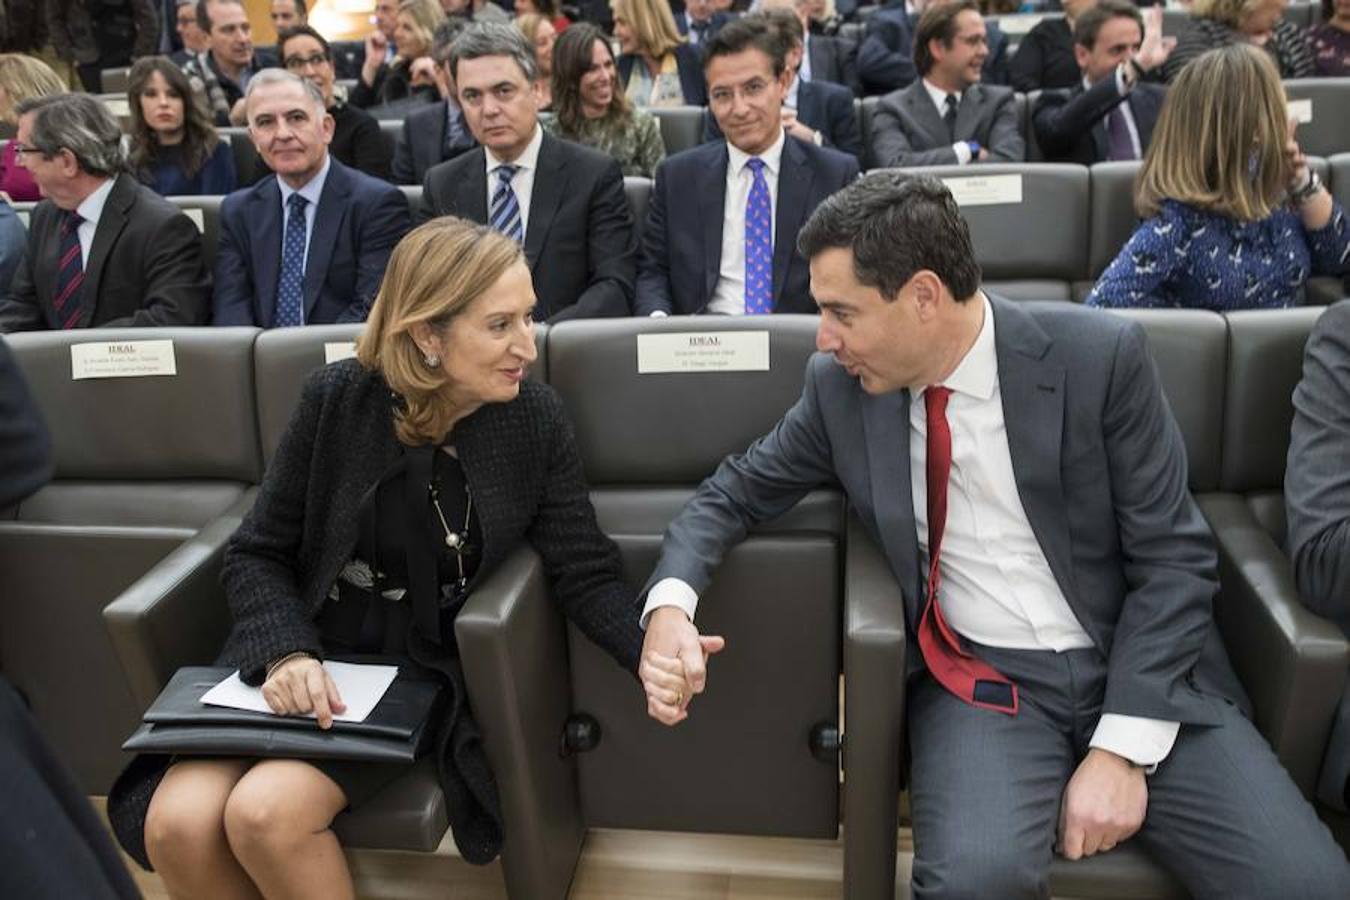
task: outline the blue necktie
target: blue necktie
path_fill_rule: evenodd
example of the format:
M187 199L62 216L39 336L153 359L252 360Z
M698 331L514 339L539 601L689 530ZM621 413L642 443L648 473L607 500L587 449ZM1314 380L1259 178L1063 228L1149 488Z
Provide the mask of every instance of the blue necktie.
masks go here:
M511 184L511 179L520 167L512 165L501 165L494 171L499 181L492 197L489 215L491 228L519 242L523 242L523 233L518 200Z
M277 299L273 327L301 326L302 322L306 223L305 218L306 198L294 192L287 200L288 212L284 231L282 262L277 292Z
M61 225L57 279L53 303L53 310L62 329L73 328L79 319L81 311L80 297L84 276L82 262L82 252L77 229L84 219L73 210L67 211Z
M772 313L772 206L767 183L764 174L764 161L752 157L747 164L753 174L753 182L747 199L745 219L745 313L749 315Z

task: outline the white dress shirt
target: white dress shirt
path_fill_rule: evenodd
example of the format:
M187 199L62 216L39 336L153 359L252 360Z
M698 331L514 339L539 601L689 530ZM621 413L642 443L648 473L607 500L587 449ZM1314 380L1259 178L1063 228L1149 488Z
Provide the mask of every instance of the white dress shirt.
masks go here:
M810 45L812 37L810 31L805 31L803 38L803 53L797 76L802 81L812 81L812 73L810 51Z
M745 225L746 207L753 180L753 173L748 164L752 157L728 142L728 151L719 277L706 312L716 314L743 315L745 311ZM776 244L777 187L786 132L780 129L775 143L757 157L765 163L763 173L768 189L771 206L772 241Z
M1112 110L1118 109L1122 112L1132 144L1136 160L1143 158L1141 140L1128 98L1134 87L1134 82L1128 82L1125 76L1125 64L1121 64L1116 67L1113 77L1116 85L1118 95L1125 98L1119 105ZM1082 82L1085 90L1089 89L1093 86L1085 77ZM1109 130L1109 124L1104 117L1101 125Z
M285 235L290 215L288 204L290 196L299 193L307 202L303 211L305 218L305 237L301 271L302 279L307 267L308 256L317 209L331 164L332 156L326 154L323 164L318 173L299 189L293 189L278 175L276 176L280 191L282 219L282 245L284 254ZM305 314L302 302L300 311L301 325L305 324L304 318Z
M944 123L947 110L946 99L949 93L932 84L928 79L924 78L923 85L937 109L939 117ZM967 142L962 140L954 142L951 146L957 156L958 164L963 165L970 163L973 155ZM956 98L958 112L964 92L953 92Z
M519 167L511 179L511 185L518 201L522 236L528 234L528 219L534 179L538 168L538 157L543 138L542 128L536 123L535 132L530 142L518 158L508 164ZM491 210L492 198L497 189L498 180L494 170L507 163L495 156L491 149L485 148L485 163L487 178L487 210Z
M1059 652L1093 646L1057 583L1021 504L1008 443L998 377L994 318L988 300L983 298L984 320L976 342L944 384L952 390L946 413L952 437L952 464L948 490L948 512L942 547L940 604L951 628L972 641L995 647ZM1107 713L1101 715L1090 743L1144 766L1154 766L1168 755L1180 726L1177 722ZM920 564L927 570L926 410L921 390L911 397L909 449L914 517L920 548ZM688 583L669 577L652 586L640 621L644 628L651 611L660 606L676 605L693 618L698 597Z
M75 211L83 220L77 228L77 234L81 248L82 268L87 268L88 262L98 223L109 195L115 183L115 178L108 178L79 204Z

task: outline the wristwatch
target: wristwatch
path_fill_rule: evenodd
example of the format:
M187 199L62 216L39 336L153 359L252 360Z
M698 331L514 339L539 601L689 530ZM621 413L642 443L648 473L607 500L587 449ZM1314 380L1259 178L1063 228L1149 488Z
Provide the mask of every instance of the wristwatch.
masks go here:
M1307 181L1301 186L1292 190L1289 195L1290 202L1295 206L1302 206L1318 192L1322 186L1321 178L1315 170L1309 167Z

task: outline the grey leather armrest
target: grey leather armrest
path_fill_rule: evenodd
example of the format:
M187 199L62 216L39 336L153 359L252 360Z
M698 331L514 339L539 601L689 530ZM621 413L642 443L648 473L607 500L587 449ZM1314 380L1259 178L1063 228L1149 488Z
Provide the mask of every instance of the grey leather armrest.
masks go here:
M256 488L251 488L228 510L166 556L103 610L104 622L135 699L144 709L151 704L173 673L182 666L207 664L216 657L229 631L230 617L219 581L225 545L256 498Z
M1288 559L1254 517L1240 495L1212 494L1197 499L1215 534L1219 552L1221 595L1214 612L1232 663L1254 704L1256 723L1305 795L1312 796L1330 729L1340 703L1350 664L1350 645L1335 625L1311 612L1301 603Z
M571 759L560 755L560 737L572 704L564 617L550 596L539 556L527 546L517 550L476 588L456 619L455 630L470 699L499 788L504 822L503 870L510 897L565 898L584 838L575 771Z
M904 605L901 591L882 552L853 515L848 519L844 580L844 687L845 691L844 780L844 896L864 900L893 897L896 865L897 815L903 735L906 633Z

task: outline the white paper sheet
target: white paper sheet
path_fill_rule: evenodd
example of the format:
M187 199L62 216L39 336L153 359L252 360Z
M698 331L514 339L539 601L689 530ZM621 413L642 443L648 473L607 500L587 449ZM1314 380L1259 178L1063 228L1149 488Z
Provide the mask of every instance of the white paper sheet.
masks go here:
M335 721L362 722L367 718L394 680L398 671L397 666L356 664L325 660L323 665L335 682L339 695L348 708L344 714L334 716ZM202 695L203 704L268 713L272 712L260 689L243 684L237 671ZM314 718L312 713L304 717Z

